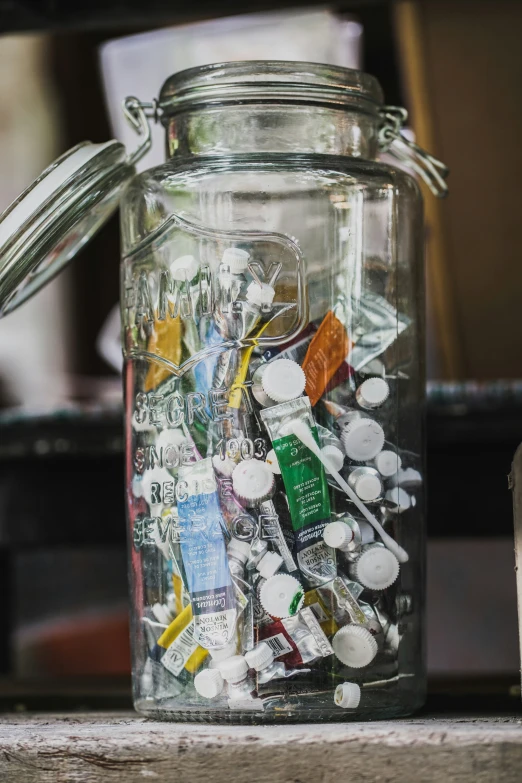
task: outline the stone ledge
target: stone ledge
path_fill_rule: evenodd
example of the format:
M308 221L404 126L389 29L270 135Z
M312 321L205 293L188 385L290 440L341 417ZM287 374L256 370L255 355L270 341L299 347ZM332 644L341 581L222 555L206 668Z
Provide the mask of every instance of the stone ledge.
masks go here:
M167 783L346 783L489 783L519 783L522 778L522 717L513 716L499 717L425 717L370 723L286 725L264 727L161 723L143 719L131 713L0 715L0 780L12 783L53 783L59 781L80 783L141 782L148 778Z

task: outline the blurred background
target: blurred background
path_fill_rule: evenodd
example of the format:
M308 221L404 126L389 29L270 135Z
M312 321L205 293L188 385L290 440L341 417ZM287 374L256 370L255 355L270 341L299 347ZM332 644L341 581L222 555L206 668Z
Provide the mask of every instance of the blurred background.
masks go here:
M428 611L428 660L433 694L454 690L456 679L467 692L513 696L519 664L511 505L508 478L512 456L522 437L522 249L520 179L522 175L522 4L515 0L347 0L337 5L277 8L264 0L219 3L205 0L192 8L161 0L69 3L64 0L0 0L0 210L4 209L54 158L83 139L100 142L116 137L131 147L137 143L120 110L127 94L151 101L168 75L188 67L226 60L259 59L309 60L365 69L379 78L388 103L407 107L411 137L447 164L451 170L449 199L426 198L426 244L428 291L428 480L429 484ZM60 277L0 325L0 594L4 598L0 648L0 706L130 703L121 398L115 331L119 281L119 223L116 215ZM158 126L152 151L139 163L142 169L163 161L164 142Z

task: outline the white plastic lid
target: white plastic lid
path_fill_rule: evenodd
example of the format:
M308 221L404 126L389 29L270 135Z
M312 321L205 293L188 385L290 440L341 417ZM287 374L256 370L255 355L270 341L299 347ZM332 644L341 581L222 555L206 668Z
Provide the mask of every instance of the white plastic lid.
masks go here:
M233 460L226 456L225 459L221 459L220 455L216 453L212 458L213 467L218 474L227 478L230 478L236 466L236 464Z
M285 574L278 574L265 581L259 592L259 596L262 606L269 615L275 618L286 618L297 614L303 603L304 599L304 592L302 586L298 580L292 576Z
M390 511L397 513L402 513L410 508L412 504L412 500L409 494L403 489L399 487L394 487L386 492L385 499L391 504Z
M321 450L322 453L326 458L332 466L334 470L338 472L342 469L344 462L344 455L340 449L334 445L325 445ZM330 471L325 467L326 472L329 473Z
M205 669L197 674L194 679L194 686L199 695L205 698L211 699L216 697L222 692L224 685L224 679L219 669Z
M348 544L350 544L354 537L354 534L350 527L341 521L335 521L330 523L324 528L323 535L324 540L327 545L333 548L337 548L341 549Z
M235 468L232 475L233 490L238 499L248 505L255 505L269 498L274 488L275 483L274 474L268 465L263 461L255 459L241 461Z
M245 250L238 248L228 248L224 251L221 263L228 266L231 273L234 274L240 274L246 271L250 257L250 254Z
M259 366L252 375L252 383L251 390L252 394L258 403L263 407L271 407L277 403L267 395L262 385L262 376L268 364L264 363Z
M247 562L250 553L251 547L250 542L245 541L232 537L227 547L227 553L235 557L239 560L244 564Z
M246 292L246 297L247 301L258 306L267 305L271 305L275 296L275 289L271 286L265 283L259 284L254 281L252 281L249 285Z
M275 575L280 568L284 561L282 557L277 552L267 551L257 565L258 571L264 579L268 579Z
M360 418L351 421L343 431L341 437L342 442L346 455L353 460L363 462L374 459L381 450L384 444L384 432L380 424L368 418Z
M262 642L252 650L245 653L245 658L250 668L260 671L272 663L274 659L274 655L269 645L265 642Z
M267 464L275 475L281 475L281 471L276 453L274 449L271 449L268 453L265 460Z
M283 358L272 361L265 368L261 378L261 382L264 390L268 397L278 403L289 401L301 396L304 391L306 384L306 377L304 372L298 363L292 360Z
M369 547L366 551L362 553L353 566L353 576L355 580L368 589L379 591L384 590L393 584L398 577L400 568L399 562L394 554L383 546L376 544Z
M361 468L355 470L350 476L349 482L359 498L364 502L370 502L379 498L382 492L382 485L379 476L370 468Z
M397 475L394 478L392 483L410 491L420 488L422 484L422 476L420 472L413 468L409 467L409 468L399 470Z
M235 682L244 678L248 672L248 665L244 656L240 655L234 655L224 660L219 663L219 669L224 679L228 682Z
M361 695L361 690L358 684L349 682L345 682L337 686L334 695L334 703L341 708L354 709L359 706Z
M389 477L397 473L401 466L401 458L397 453L391 450L383 450L375 457L375 466L382 476Z
M155 603L152 607L152 612L154 616L158 622L165 625L169 625L172 619L169 612L167 607L160 603Z
M193 255L185 255L174 260L170 265L170 271L173 279L182 282L186 280L190 282L197 274L200 267L199 263Z
M350 624L341 628L334 636L332 642L334 653L339 660L345 665L354 668L361 668L370 664L374 659L378 651L378 646L376 640L366 628L357 624Z
M378 407L384 403L388 397L390 392L388 383L382 378L376 377L366 379L357 390L356 395L356 399L359 405L366 409L372 409Z
M224 647L218 649L212 648L208 650L213 661L220 662L235 655L237 647L237 642L235 638Z

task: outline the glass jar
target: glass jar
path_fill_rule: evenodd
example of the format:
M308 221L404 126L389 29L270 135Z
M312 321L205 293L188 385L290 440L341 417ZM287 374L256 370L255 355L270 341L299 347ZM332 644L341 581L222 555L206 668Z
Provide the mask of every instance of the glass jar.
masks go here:
M167 162L134 178L122 199L122 311L125 364L126 477L131 573L134 704L141 714L175 720L254 722L379 719L410 714L422 705L425 692L424 633L424 281L422 199L414 177L375 158L386 148L441 188L440 164L401 138L402 111L385 107L377 80L361 72L305 63L248 62L206 66L169 77L153 110L166 129Z

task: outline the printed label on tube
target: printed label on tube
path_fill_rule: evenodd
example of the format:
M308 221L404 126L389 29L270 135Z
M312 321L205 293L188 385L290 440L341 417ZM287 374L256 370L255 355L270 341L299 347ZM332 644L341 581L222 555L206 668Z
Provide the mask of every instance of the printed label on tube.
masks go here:
M178 509L180 532L180 544L194 618L194 638L205 649L224 646L232 639L237 617L234 594L234 587L231 578L223 535L224 523L220 510L216 483L210 457L185 468L179 477L187 483L184 498L178 501Z

